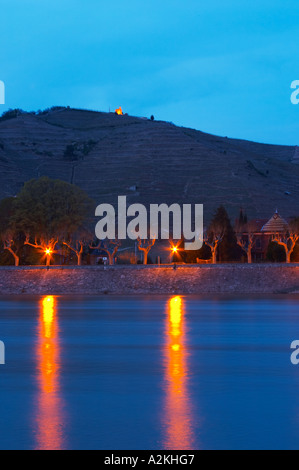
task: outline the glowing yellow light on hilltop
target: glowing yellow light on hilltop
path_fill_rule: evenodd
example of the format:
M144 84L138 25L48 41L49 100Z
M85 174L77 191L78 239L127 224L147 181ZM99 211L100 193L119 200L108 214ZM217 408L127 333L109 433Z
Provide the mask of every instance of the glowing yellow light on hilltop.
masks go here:
M119 107L119 108L115 110L115 113L119 115L123 115L123 112L121 107Z

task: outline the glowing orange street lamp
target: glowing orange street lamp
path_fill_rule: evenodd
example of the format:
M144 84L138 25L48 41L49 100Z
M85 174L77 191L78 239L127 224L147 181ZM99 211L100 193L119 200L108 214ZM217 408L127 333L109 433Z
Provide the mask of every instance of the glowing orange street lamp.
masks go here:
M54 252L49 248L48 247L45 251L45 253L47 260L47 266L50 266L51 256L51 254Z
M172 245L171 248L172 259L172 263L174 263L173 268L176 269L176 263L178 256L174 256L177 255L178 255L179 250L178 246Z

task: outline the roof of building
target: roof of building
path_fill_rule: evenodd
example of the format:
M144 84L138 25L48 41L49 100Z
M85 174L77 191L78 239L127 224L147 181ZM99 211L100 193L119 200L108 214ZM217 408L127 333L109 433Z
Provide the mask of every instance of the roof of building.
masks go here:
M250 232L251 233L260 233L262 229L262 228L268 221L268 219L263 218L265 219L253 219L249 220L246 224L240 225L238 219L235 224L235 228L238 233L246 233Z
M247 230L249 230L251 232L261 232L263 226L267 223L268 219L262 218L264 219L254 219L249 221L247 225Z
M264 233L282 233L287 231L289 226L286 220L281 217L278 213L277 210L276 212L266 224L262 227L261 231Z

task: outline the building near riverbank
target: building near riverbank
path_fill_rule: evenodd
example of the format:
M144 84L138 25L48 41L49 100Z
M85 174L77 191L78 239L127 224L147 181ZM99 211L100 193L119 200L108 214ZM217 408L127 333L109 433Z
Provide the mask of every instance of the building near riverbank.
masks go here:
M252 261L261 261L266 260L269 245L272 241L274 236L282 236L288 232L289 228L289 223L276 211L273 216L269 219L254 219L249 221L245 224L241 230L242 239L248 243L249 238L251 237L253 241L252 252Z

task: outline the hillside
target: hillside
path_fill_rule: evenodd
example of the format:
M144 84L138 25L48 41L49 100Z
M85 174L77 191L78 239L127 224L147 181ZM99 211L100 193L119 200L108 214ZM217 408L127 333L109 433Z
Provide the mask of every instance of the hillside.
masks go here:
M240 206L245 208L250 216L265 217L271 216L276 207L284 217L299 215L299 158L296 147L268 145L214 136L191 129L178 127L170 123L112 114L61 108L41 115L25 114L13 119L0 122L0 198L15 195L27 180L45 175L74 183L87 191L97 204L104 202L116 203L118 195L127 195L129 203L203 203L207 219L220 204L226 205L232 217L237 216Z

